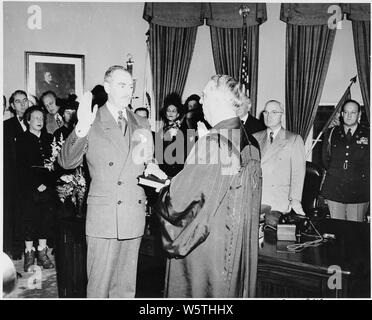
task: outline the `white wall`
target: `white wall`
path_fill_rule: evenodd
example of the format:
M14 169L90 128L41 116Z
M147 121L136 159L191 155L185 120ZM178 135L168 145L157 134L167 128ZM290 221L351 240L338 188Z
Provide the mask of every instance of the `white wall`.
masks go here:
M134 71L134 78L138 79L136 94L142 96L145 53L146 55L145 34L148 29L148 23L142 19L143 9L143 3L80 3L6 2L3 9L4 38L3 61L4 65L3 84L4 93L8 99L13 91L19 88L25 88L25 74L24 51L33 51L78 54L85 54L85 89L90 90L97 84L102 83L104 73L109 66L116 64L124 64L128 53L132 54L135 60ZM39 5L42 11L42 30L30 30L27 26L28 15L27 10L29 6L35 3Z
M256 113L257 115L263 110L265 102L272 99L278 100L284 104L285 100L285 23L279 20L280 10L280 3L276 4L267 4L267 21L260 26L259 55L258 80L257 103L257 108Z
M200 95L205 85L208 81L215 73L215 65L214 67L212 48L210 37L210 28L205 25L198 27L198 30L196 40L193 57L190 66L189 74L185 85L185 89L183 95L183 100L185 100L192 94L196 94Z
M352 23L348 20L342 20L342 29L337 30L329 67L320 103L323 105L336 105L340 99L350 82L351 78L357 75L357 70L352 31ZM351 87L351 97L360 103L363 104L360 88L359 81Z
M105 71L111 64L125 64L127 52L135 57L134 76L137 80L136 96L141 97L133 103L135 107L142 103L146 48L145 43L148 24L142 17L143 11L143 3L103 3L13 2L5 2L3 13L4 36L3 57L3 89L7 99L14 90L25 87L24 51L35 51L80 54L85 54L85 90L92 89L94 85L101 83ZM279 20L280 3L267 3L268 20L260 28L257 111L262 111L265 102L269 99L276 99L285 102L285 23ZM351 22L344 20L342 27L337 33L328 73L321 100L322 104L336 104L349 83L349 79L357 73L352 37ZM210 77L215 73L210 38L209 27L204 25L198 28L196 44L184 93L183 99L194 93L199 94ZM42 30L30 30L27 26L28 13L26 8L35 3L42 8ZM352 97L362 103L358 82L353 86Z

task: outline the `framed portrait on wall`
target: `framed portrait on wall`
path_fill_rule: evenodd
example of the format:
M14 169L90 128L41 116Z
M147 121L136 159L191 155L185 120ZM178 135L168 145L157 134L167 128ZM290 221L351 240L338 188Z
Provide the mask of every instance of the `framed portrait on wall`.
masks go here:
M67 98L69 94L75 94L78 96L83 93L84 85L84 55L52 53L34 52L27 52L25 54L25 60L26 86L28 93L35 95L38 99L45 91L54 91L59 98Z

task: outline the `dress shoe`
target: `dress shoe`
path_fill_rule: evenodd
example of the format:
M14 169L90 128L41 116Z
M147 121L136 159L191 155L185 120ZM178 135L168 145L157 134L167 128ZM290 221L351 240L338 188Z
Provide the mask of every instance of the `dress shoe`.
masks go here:
M38 266L42 266L45 269L49 269L54 268L54 264L51 261L47 254L48 248L48 247L43 248L45 249L39 250L38 249L37 256L37 264Z
M13 251L13 253L11 255L12 260L21 260L22 258L22 252L17 252Z
M24 255L24 270L25 272L29 272L31 271L31 267L34 265L35 257L35 250L29 250L31 251L26 251Z

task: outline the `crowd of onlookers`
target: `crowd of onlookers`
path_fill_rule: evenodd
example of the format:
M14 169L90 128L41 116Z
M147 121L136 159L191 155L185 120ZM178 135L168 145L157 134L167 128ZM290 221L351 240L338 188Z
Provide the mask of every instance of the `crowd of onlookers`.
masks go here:
M53 143L57 146L60 141L65 141L75 126L77 121L76 113L79 105L76 95L70 95L63 99L59 98L54 91L45 91L39 98L29 94L22 90L17 90L10 96L9 101L3 95L4 147L4 251L15 259L20 259L25 252L25 271L29 269L36 258L38 264L46 268L54 267L48 256L48 241L54 242L56 226L62 205L56 193L56 182L66 171L59 166L55 157L51 163L53 155ZM162 125L156 136L163 141L160 154L175 140L179 130L185 134L188 127L197 130L197 122L202 121L208 129L209 125L204 119L199 96L193 94L183 105L180 97L173 93L165 99L164 106L161 112ZM173 177L182 169L187 153L183 154L181 158L176 158L175 154L168 155L175 161L162 161L161 167L169 177ZM103 106L107 100L107 95L102 85L97 85L92 91L94 105ZM134 113L149 119L149 108L139 107ZM85 165L85 174L89 179L89 173ZM64 207L63 214L67 211ZM190 137L195 140L195 136ZM163 158L163 154L158 155Z
M8 103L3 95L4 145L4 251L16 259L25 256L24 269L29 270L36 260L38 265L48 268L54 267L48 255L48 242L54 240L58 218L62 204L56 191L56 182L67 171L57 164L56 155L58 143L63 143L74 129L77 122L77 112L79 104L74 94L60 100L53 91L44 92L39 98L28 94L21 90L16 90L10 97ZM263 111L263 122L250 114L251 100L244 95L236 109L236 116L241 122L240 150L249 145L255 146L261 160L262 174L262 203L270 206L273 211L288 212L292 210L299 214L305 214L301 202L306 166L304 142L300 136L282 128L282 118L285 110L282 104L275 100L268 100ZM323 141L323 155L324 177L320 192L326 200L332 218L359 221L365 221L369 205L369 129L360 124L361 106L355 100L348 100L343 105L339 124L331 128L325 133ZM154 156L163 172L170 178L175 177L182 169L191 149L201 135L205 134L211 127L204 114L202 104L203 98L193 93L183 104L180 95L170 94L165 99L160 111L161 125L153 135L155 146ZM98 85L92 90L93 100L92 105L102 106L106 103L107 95L103 87ZM141 107L131 111L142 117L149 118L149 108ZM147 194L150 204L157 200L157 194L149 192ZM89 179L88 167L83 165L83 171L87 180Z
M53 141L64 141L73 129L76 122L76 112L78 105L75 95L71 95L64 99L59 99L53 91L44 92L39 99L21 90L17 90L10 96L8 106L3 96L4 110L4 133L3 137L4 147L4 250L16 259L21 257L25 246L25 272L33 265L36 257L37 264L46 268L50 268L54 266L48 255L48 239L54 241L56 223L58 215L59 203L56 191L56 181L64 172L53 159Z

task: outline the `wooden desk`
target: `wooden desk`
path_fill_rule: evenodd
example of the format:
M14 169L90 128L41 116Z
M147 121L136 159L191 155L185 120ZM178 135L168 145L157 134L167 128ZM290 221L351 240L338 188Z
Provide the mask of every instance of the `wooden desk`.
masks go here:
M286 245L294 242L277 241L275 231L265 231L264 241L259 251L257 283L257 297L274 297L281 298L290 297L295 298L318 297L370 297L370 224L364 223L330 219L326 219L318 221L312 221L321 233L334 233L337 239L322 244L317 247L309 247L298 253L292 253L286 250ZM336 271L327 269L331 266L338 266L342 269L341 278L341 289L330 289L327 282Z

